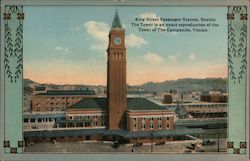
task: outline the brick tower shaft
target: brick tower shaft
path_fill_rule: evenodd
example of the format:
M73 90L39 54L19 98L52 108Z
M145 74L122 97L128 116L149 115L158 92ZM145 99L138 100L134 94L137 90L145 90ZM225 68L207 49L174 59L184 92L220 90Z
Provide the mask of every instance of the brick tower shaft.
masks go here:
M107 51L108 55L107 68L107 92L109 112L108 111L109 119L109 129L111 130L115 130L122 129L126 128L126 116L127 98L126 93L127 95L126 86L126 56L125 35L125 31L121 24L117 11L116 13L113 22L111 30L109 36L109 45Z

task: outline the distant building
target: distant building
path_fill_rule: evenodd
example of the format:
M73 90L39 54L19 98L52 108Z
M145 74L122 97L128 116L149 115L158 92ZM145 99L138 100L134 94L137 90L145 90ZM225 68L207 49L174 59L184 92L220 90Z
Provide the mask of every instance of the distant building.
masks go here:
M153 94L146 91L140 91L142 90L135 91L131 91L131 90L127 92L127 97L134 98L142 97L145 98L151 97Z
M44 93L48 90L45 88L47 87L43 86L38 85L40 86L35 86L33 92L33 94Z
M173 102L172 95L168 94L165 94L163 99L163 103L166 104L172 103Z
M200 99L200 92L186 92L182 93L175 91L171 90L173 91L170 91L170 93L164 93L166 92L161 93L163 100L162 102L165 103L163 102L167 103L171 103L171 98L172 100L172 102L186 102L186 103L190 102L190 103L195 101L199 101Z
M183 106L186 112L193 118L212 118L227 117L227 103L195 103L191 104L184 104Z
M208 118L227 117L227 110L228 104L223 102L195 102L191 103L179 103L165 104L164 107L173 111L175 111L179 118Z
M221 91L209 91L208 94L211 95L221 95L222 94Z
M47 92L39 93L34 95L32 101L32 112L54 112L65 111L67 107L73 104L78 102L84 98L93 97L97 96L95 95L97 94L93 91L89 90L83 90L85 91L79 90L48 90Z
M228 100L228 96L226 95L224 95L219 92L208 92L206 93L202 93L200 97L200 101L209 102L227 102Z
M64 85L63 88L63 90L77 90L75 88L77 87L70 85Z
M39 92L46 92L46 87L44 86L36 86L34 90L34 91Z

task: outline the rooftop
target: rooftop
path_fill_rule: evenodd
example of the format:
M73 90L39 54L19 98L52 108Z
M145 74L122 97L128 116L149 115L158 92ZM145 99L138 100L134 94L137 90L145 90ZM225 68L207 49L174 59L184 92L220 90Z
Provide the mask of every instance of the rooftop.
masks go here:
M86 109L86 110L90 109L103 110L107 110L108 104L107 98L86 98L73 105L68 108L69 109ZM165 110L167 109L145 98L127 98L127 109L130 110Z
M62 113L25 113L23 114L23 118L54 118L65 117L65 114L61 112Z
M118 11L116 10L112 25L112 28L117 29L121 29L122 27L122 26L118 13Z
M74 104L67 108L70 109L85 109L100 110L107 110L108 103L107 105L107 99L105 98L86 98Z
M227 118L201 118L199 119L179 119L175 121L175 125L184 126L194 127L199 126L204 126L213 124L218 125L223 124L227 124L227 120L228 122Z
M91 90L47 90L47 92L45 93L40 93L36 95L96 95L95 91Z
M175 136L180 136L193 134L197 134L204 133L204 130L200 128L194 128L190 129L182 127L183 128L179 128L171 130L148 131L130 132L131 131L122 130L118 130L98 129L82 129L62 130L54 130L48 131L50 130L44 131L25 131L24 133L24 137L51 137L70 136L83 136L92 135L111 136L121 136L125 138L129 138L146 137L148 138L153 137Z
M127 101L128 110L165 110L167 109L163 107L145 98L128 98Z
M45 91L46 89L46 87L44 86L36 86L34 91Z

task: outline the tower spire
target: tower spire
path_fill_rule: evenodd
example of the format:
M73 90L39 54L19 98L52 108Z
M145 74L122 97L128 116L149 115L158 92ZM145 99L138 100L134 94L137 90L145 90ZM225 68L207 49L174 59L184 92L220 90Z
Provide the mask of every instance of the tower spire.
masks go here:
M122 27L122 26L118 13L117 8L113 19L112 28L117 29L121 29Z

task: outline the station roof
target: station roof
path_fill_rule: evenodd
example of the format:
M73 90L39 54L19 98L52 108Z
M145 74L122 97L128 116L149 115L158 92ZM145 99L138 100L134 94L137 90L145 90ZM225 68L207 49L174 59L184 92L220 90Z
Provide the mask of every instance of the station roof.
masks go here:
M134 132L123 130L118 130L98 129L77 129L57 130L35 131L25 131L24 133L24 137L58 137L67 136L65 137L72 136L93 136L97 135L104 136L120 136L126 138L137 138L141 137L152 138L156 137L173 136L180 136L196 134L204 133L204 130L200 128L191 128L193 129L185 128L176 128L178 129L168 130L146 131L142 131Z
M186 108L184 109L188 112L199 113L216 113L227 112L227 108L223 107L211 108L206 107L208 108L202 107L204 108Z
M132 94L136 95L141 95L150 94L154 93L149 91L143 90L128 90L127 93L128 94L134 95Z
M166 110L166 108L164 108L164 107L157 104L145 98L128 98L127 101L128 110Z
M202 126L214 124L226 124L228 120L226 119L228 118L204 118L202 119L179 119L175 121L175 125L180 126Z
M47 92L45 93L39 93L36 95L96 95L95 91L91 90L47 90Z
M78 109L82 110L86 109L87 110L91 109L92 110L107 110L108 105L107 103L107 99L105 98L86 98L68 107L67 109L80 110Z
M65 117L65 114L63 113L45 113L41 114L37 113L38 114L30 113L28 114L23 114L23 118L29 118L27 119L34 118L54 118Z
M108 103L107 98L86 98L84 99L83 99L77 103L70 106L68 109L79 110L90 110L88 109L95 110L107 110L108 106ZM167 110L167 109L145 98L127 98L127 110L148 110Z

